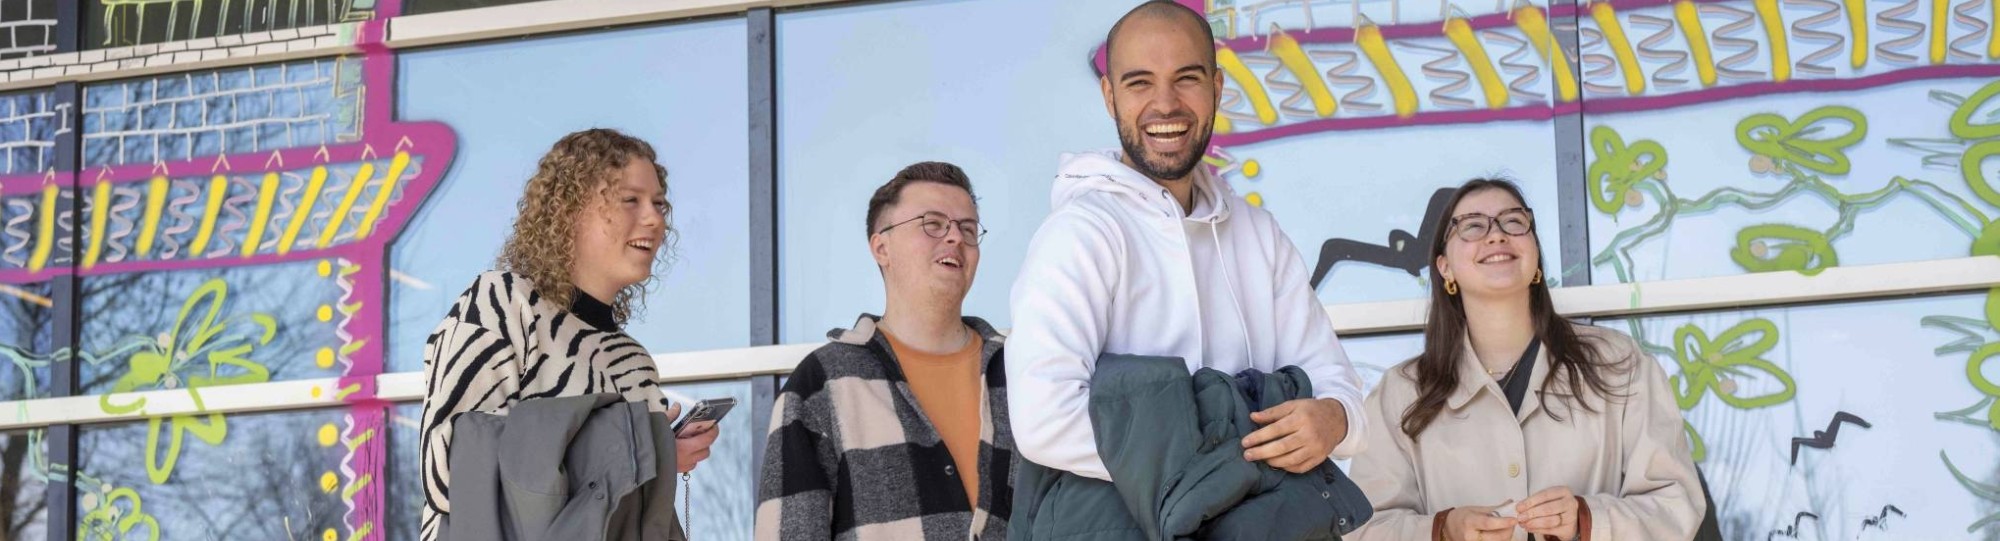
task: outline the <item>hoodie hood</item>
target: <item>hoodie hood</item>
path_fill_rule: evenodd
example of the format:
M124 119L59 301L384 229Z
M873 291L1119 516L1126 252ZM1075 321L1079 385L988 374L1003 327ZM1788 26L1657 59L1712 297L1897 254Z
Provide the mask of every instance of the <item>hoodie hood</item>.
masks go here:
M1198 200L1207 204L1196 204L1196 214L1183 217L1181 209L1164 187L1121 161L1122 152L1117 150L1102 150L1093 152L1067 153L1061 156L1058 173L1052 186L1051 209L1060 209L1091 193L1104 192L1116 195L1113 199L1142 215L1154 215L1210 223L1217 223L1228 219L1235 196L1225 183L1213 178L1207 167L1197 166L1191 177Z

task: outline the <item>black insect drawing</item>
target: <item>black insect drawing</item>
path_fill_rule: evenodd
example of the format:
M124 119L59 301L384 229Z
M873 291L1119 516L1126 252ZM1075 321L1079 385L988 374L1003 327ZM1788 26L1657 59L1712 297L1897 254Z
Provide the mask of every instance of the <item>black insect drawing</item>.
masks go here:
M1874 516L1864 517L1862 524L1862 530L1872 528L1880 530L1886 530L1889 515L1893 514L1898 517L1906 517L1905 513L1894 505L1885 505L1881 512Z
M1414 277L1421 277L1421 271L1432 264L1428 259L1428 252L1437 235L1436 225L1449 209L1444 208L1456 189L1444 188L1436 191L1430 198L1425 215L1416 235L1401 229L1390 230L1386 245L1375 245L1350 239L1338 238L1326 240L1322 245L1310 284L1317 289L1337 264L1347 261L1357 261L1402 270Z
M1801 511L1797 513L1792 524L1784 528L1772 530L1767 536L1767 541L1770 541L1782 536L1787 538L1796 539L1801 530L1802 521L1808 518L1818 522L1820 517L1814 513Z
M1811 438L1796 437L1791 439L1791 464L1796 465L1799 451L1801 446L1810 447L1823 450L1831 449L1837 439L1841 423L1855 424L1863 428L1872 428L1872 424L1857 416L1840 410L1833 417L1824 431L1815 430Z

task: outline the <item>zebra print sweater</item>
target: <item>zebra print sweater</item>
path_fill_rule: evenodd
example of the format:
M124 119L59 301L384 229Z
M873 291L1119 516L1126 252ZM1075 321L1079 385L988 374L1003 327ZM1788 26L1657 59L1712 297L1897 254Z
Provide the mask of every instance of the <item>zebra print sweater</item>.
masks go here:
M679 408L668 401L658 387L655 364L646 350L617 326L609 306L580 292L570 307L557 306L543 298L525 277L512 273L493 271L482 274L461 296L427 340L424 360L427 385L421 422L421 452L426 506L422 514L422 540L436 541L439 517L450 513L448 457L452 438L452 423L463 413L476 411L504 414L516 401L614 391L675 418Z

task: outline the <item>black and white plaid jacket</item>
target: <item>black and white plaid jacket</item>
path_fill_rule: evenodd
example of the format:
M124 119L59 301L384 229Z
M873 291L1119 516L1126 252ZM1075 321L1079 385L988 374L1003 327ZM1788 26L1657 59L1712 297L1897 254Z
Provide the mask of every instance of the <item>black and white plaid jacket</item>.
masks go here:
M889 345L875 330L878 317L863 314L853 329L829 332L832 342L814 351L799 364L777 397L760 482L755 534L757 540L914 540L971 539L1004 540L1013 497L1014 444L1007 416L1002 336L979 318L963 318L966 324L985 338L981 358L984 381L978 472L957 472L952 457L930 421L921 410ZM979 509L970 506L958 474L978 474Z

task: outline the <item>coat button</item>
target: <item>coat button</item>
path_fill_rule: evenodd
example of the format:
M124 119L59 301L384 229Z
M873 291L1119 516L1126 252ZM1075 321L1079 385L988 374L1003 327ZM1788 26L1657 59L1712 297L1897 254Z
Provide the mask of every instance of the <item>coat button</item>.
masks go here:
M1518 464L1510 464L1508 467L1508 476L1511 478L1515 478L1519 477L1520 472L1520 468Z
M599 500L604 500L606 495L602 492L598 492L594 494L594 499Z
M1322 491L1321 495L1323 499L1330 499L1330 496L1331 498L1330 492Z
M950 465L946 465L944 470L947 475L955 475L955 467Z
M592 481L587 483L587 489L593 490L597 488L597 482Z

